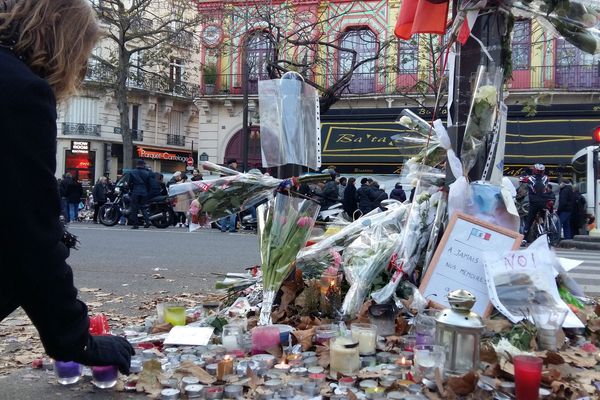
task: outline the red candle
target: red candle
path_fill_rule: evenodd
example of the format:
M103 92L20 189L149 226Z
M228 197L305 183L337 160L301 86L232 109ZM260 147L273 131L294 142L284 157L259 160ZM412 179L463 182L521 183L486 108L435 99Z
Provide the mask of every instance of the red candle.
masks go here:
M539 390L541 381L542 367L542 359L537 357L524 355L514 356L513 358L515 374L515 392L517 400L534 400L539 398Z

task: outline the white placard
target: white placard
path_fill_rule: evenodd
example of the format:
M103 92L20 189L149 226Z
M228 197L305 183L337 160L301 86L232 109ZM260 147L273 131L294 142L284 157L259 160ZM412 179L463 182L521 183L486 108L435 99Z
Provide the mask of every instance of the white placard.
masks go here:
M207 346L214 331L214 327L177 326L174 326L165 340L163 344L178 345Z
M556 256L548 247L546 236L541 236L526 249L501 253L488 254L484 256L486 278L488 283L488 289L490 300L494 306L512 322L516 323L524 319L528 312L527 308L534 304L554 304L569 311L563 324L564 328L583 328L584 324L570 309L560 297L555 279L555 265L560 264ZM498 288L504 288L504 294L499 295Z
M488 316L492 309L489 298L484 269L483 258L483 252L495 252L499 254L509 250L519 248L522 238L520 234L492 224L487 223L460 212L455 211L435 253L419 288L422 294L431 301L445 307L450 307L446 297L449 292L460 289L464 289L476 296L476 302L472 310L484 317Z

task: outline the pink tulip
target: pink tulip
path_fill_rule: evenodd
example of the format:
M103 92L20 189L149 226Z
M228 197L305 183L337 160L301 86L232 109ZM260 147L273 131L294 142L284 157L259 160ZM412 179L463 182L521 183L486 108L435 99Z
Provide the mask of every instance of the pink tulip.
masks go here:
M341 264L341 255L337 251L332 249L331 251L330 249L330 253L333 259L332 262L331 267L338 269Z
M301 228L307 228L311 226L313 222L312 218L308 217L309 216L305 216L298 219L297 226Z

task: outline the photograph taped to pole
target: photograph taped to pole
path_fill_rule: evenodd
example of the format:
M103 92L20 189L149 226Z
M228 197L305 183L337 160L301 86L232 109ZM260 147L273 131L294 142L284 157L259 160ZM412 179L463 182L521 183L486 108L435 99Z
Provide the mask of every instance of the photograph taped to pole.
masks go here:
M447 293L459 289L467 290L476 296L476 302L473 307L473 311L484 317L489 316L493 308L490 302L484 270L483 253L488 252L501 253L519 248L522 240L522 234L485 222L461 212L457 212L452 215L448 226L440 242L419 288L424 297L428 299L438 306L446 308L451 307L446 298Z

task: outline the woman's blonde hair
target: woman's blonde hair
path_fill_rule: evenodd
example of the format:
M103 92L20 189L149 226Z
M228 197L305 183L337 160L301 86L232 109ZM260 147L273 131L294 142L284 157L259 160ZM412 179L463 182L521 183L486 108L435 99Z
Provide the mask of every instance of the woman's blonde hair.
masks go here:
M48 81L58 100L65 99L76 92L85 74L88 59L97 41L102 34L94 11L87 0L0 0L0 43L9 47L22 59L27 63L34 72Z

